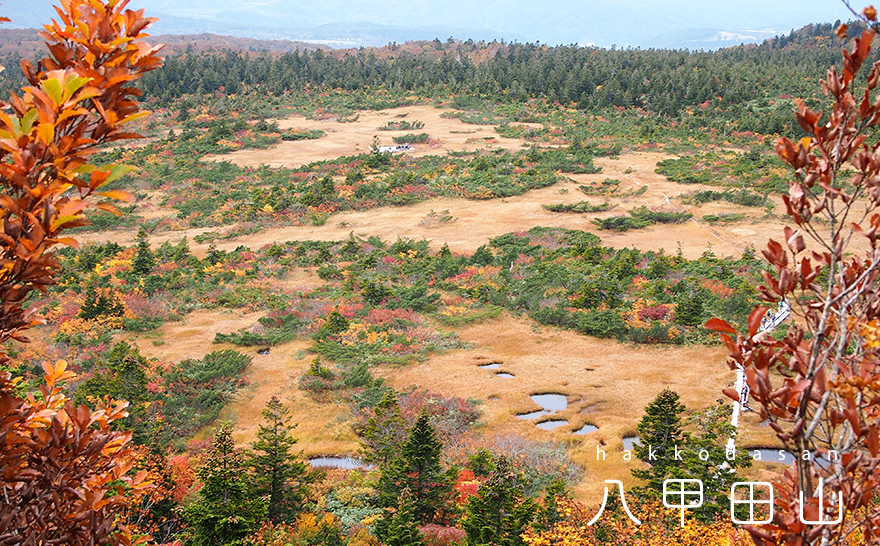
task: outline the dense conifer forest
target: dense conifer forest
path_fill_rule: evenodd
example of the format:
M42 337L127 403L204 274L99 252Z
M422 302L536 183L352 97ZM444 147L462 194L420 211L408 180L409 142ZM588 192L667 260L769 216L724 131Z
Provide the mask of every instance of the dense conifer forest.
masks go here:
M178 52L168 57L162 70L146 75L137 85L164 106L185 95L236 94L258 88L277 96L301 93L306 86L355 91L379 88L394 92L413 92L423 96L459 94L474 95L493 101L521 101L533 98L576 105L578 109L593 112L610 107L639 108L669 118L678 118L690 110L707 126L733 125L739 129L765 133L793 132L790 97L818 100L816 82L835 61L845 40L835 36L833 24L815 24L758 45L745 45L713 52L627 49L610 50L575 46L548 46L539 44L433 41L355 50L307 51L280 54L224 52ZM10 53L5 59L0 90L4 93L21 86L18 58ZM849 30L851 37L860 32L857 24Z
M377 50L346 51L334 54L321 51L284 54L275 58L267 55L215 54L186 55L169 58L163 71L146 76L139 84L149 95L167 101L188 93L198 95L217 92L236 93L257 87L275 94L296 93L307 86L360 90L379 87L394 92L416 92L422 95L445 94L477 95L492 101L522 101L533 97L573 105L592 113L612 106L629 108L635 107L670 118L678 118L690 109L704 111L705 124L731 123L739 129L765 133L778 133L792 130L789 98L818 99L816 83L837 59L844 40L833 35L834 25L824 24L807 27L759 45L748 45L711 52L623 49L618 50L520 43L427 42L412 48L390 46Z

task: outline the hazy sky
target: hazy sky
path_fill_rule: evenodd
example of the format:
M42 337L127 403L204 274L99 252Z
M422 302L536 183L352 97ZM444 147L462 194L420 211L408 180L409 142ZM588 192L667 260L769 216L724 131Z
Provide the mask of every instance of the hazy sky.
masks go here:
M161 18L152 34L211 32L266 38L297 38L305 30L327 25L341 25L333 28L362 28L366 25L451 33L437 36L444 39L451 34L456 38L499 39L540 42L550 44L570 43L649 47L657 36L666 33L710 29L728 31L757 31L786 32L812 22L832 22L851 18L849 11L840 0L747 0L726 2L695 0L556 0L552 2L529 0L445 0L249 0L132 0L130 7L147 9L147 13ZM0 0L0 13L13 17L13 27L34 27L53 16L52 0ZM860 11L862 4L853 4Z

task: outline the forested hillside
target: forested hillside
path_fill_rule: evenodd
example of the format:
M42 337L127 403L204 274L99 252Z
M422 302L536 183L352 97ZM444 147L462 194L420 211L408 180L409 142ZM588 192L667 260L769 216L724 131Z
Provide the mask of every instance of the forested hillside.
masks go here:
M640 108L671 118L695 114L706 126L726 126L763 133L782 133L793 130L789 113L792 96L815 100L818 80L837 59L844 40L835 37L832 24L811 25L757 46L749 45L709 52L625 49L615 50L569 46L550 47L538 44L437 41L354 50L324 51L297 51L283 54L237 53L198 53L198 49L170 54L163 69L144 78L138 85L163 105L186 94L199 95L221 91L230 95L257 87L276 95L300 93L305 86L360 90L377 87L396 92L416 92L423 95L475 94L498 102L541 98L595 112L611 106ZM3 61L9 69L0 77L0 89L4 93L20 84L16 58L11 54ZM858 32L858 24L849 31L852 36Z
M239 92L258 86L274 94L299 93L305 85L353 90L375 88L431 94L476 94L494 101L521 101L531 97L575 105L581 110L598 111L611 106L640 108L672 118L693 114L704 119L706 125L730 124L740 129L764 133L784 132L791 129L789 97L816 98L818 80L836 60L844 40L834 37L832 25L815 25L757 46L742 46L709 53L659 50L610 50L569 46L550 47L537 44L503 44L428 42L416 48L399 46L329 54L325 52L291 53L278 57L230 54L177 56L168 59L165 69L144 79L140 85L148 94L166 101L187 93Z

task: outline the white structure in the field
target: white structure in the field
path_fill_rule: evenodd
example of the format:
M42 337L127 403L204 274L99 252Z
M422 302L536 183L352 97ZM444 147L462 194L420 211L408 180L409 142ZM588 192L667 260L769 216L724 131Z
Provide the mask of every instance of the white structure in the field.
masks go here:
M391 153L404 152L413 150L415 149L408 144L400 144L402 145L388 146L380 146L377 150L381 153Z
M749 393L750 391L745 379L745 369L741 366L737 366L737 372L736 385L735 387L740 399L739 401L734 401L731 423L734 430L734 436L730 437L726 446L726 450L730 453L735 452L735 435L737 430L739 417L741 411L750 411L748 404ZM789 317L791 313L791 307L787 299L782 299L779 303L775 314L772 310L768 310L759 327L758 332L760 333L772 331Z

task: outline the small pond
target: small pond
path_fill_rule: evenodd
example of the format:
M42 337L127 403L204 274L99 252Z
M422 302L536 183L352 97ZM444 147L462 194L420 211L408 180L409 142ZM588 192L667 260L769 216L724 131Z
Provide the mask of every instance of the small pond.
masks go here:
M496 377L507 378L513 378L516 376L515 375L510 373L504 372L497 372L499 373L495 373Z
M574 431L574 434L578 435L582 435L597 431L599 428L591 424L585 424L579 429Z
M544 421L536 424L537 427L543 430L552 430L559 427L564 426L570 423L566 420L547 420L549 421Z
M534 402L545 410L552 412L561 411L565 410L567 407L567 398L565 395L552 393L547 393L545 394L539 394L531 395L530 397Z
M496 369L500 367L502 365L499 363L489 363L485 364L479 365L479 368L484 369Z
M530 395L530 398L543 409L529 413L516 415L517 418L529 420L537 419L545 415L550 415L567 408L567 398L565 395L552 393ZM560 420L557 419L543 422L535 425L544 430L551 430L560 426L568 425L568 421Z
M367 468L362 462L350 457L335 457L329 456L327 457L319 457L308 459L309 464L314 467L345 469Z
M624 450L631 451L633 450L633 446L636 445L641 446L640 438L637 436L632 436L628 437L623 437L623 444Z

